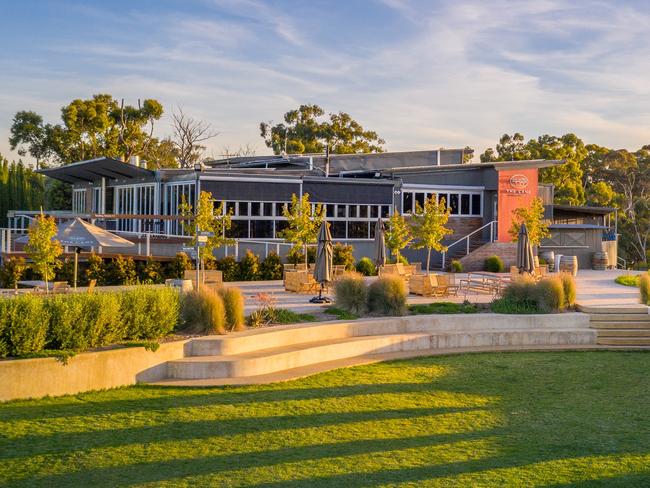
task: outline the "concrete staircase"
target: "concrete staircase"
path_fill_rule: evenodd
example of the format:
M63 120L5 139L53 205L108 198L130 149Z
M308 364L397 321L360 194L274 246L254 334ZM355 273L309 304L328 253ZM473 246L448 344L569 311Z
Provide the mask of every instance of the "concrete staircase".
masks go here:
M595 347L596 332L589 328L589 318L586 314L575 313L558 316L546 315L514 316L487 314L413 316L274 327L246 331L223 336L211 336L193 339L187 348L185 357L167 362L167 377L155 384L191 386L264 383L295 378L335 368L389 359L455 352L550 349Z
M459 259L463 266L463 271L480 271L484 270L486 259L491 256L496 255L502 258L506 271L511 266L516 265L516 243L490 242L481 245L471 250L470 254L464 256Z
M650 316L648 307L643 305L634 306L602 307L581 307L581 310L590 314L590 326L597 331L597 341L598 345L633 347L650 347Z

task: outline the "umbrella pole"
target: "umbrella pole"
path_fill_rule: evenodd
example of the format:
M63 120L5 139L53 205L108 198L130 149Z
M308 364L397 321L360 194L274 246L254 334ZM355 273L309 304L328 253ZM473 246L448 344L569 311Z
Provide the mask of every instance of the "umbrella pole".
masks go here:
M74 272L73 287L75 291L77 288L77 282L78 262L78 253L76 249L75 248L74 259Z

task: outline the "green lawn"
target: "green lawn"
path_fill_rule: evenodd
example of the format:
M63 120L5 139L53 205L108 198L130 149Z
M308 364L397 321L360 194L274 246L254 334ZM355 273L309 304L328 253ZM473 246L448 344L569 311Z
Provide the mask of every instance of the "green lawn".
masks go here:
M110 486L323 486L342 487L373 486L604 486L650 486L650 354L638 352L480 354L429 358L380 364L335 371L292 382L260 387L197 389L136 387L37 401L12 402L0 406L0 484L8 486L63 486L76 488Z

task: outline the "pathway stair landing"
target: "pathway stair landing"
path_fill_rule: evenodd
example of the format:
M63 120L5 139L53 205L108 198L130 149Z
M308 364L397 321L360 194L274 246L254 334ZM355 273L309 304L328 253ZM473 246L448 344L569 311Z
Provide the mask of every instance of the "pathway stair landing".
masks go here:
M650 348L650 309L643 305L627 305L623 306L586 306L580 307L583 312L590 313L590 326L597 331L597 344L607 346L620 346Z

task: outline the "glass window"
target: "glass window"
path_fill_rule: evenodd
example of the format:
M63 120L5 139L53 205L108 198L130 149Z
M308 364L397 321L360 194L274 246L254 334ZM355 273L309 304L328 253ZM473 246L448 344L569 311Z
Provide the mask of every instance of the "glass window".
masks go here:
M226 202L225 208L226 214L229 214L234 215L235 213L235 206L236 206L235 202Z
M448 194L440 193L438 195L438 203L442 202L444 200L446 205L449 206L449 201Z
M264 203L263 206L263 215L268 216L272 216L273 214L273 204L271 203Z
M273 238L273 220L252 220L250 227L250 238Z
M331 204L328 204L326 207L326 215L328 218L332 218L334 217L335 209L335 205Z
M370 218L375 219L377 219L379 215L379 206L373 205L371 206L370 207Z
M381 208L381 217L384 218L388 218L390 215L390 206L388 205L382 205Z
M285 220L276 220L275 223L275 238L281 238L281 232L288 228L288 222Z
M418 193L415 193L415 201L420 207L424 207L425 194L423 193Z
M249 211L248 202L239 202L238 205L239 215L242 216L247 216L249 215Z
M368 206L366 205L360 205L359 208L359 218L368 218Z
M348 206L349 218L357 218L358 214L358 206L356 205L350 205Z
M337 239L346 239L346 221L332 221L330 229L332 236L332 238Z
M342 205L340 204L338 205L337 206L337 211L336 216L339 218L345 218L346 216L346 205Z
M473 194L471 197L471 211L472 215L481 215L481 195L477 194Z
M260 202L250 202L250 215L253 216L260 216L261 214L261 207Z
M231 228L226 232L226 236L230 238L249 238L248 231L248 226L249 220L239 220L233 219L231 222Z
M275 206L275 215L278 216L283 216L283 211L285 204L283 203L276 203Z
M457 215L459 212L459 195L457 194L450 194L449 202L449 206L451 209L451 214L453 214Z
M403 196L403 213L412 213L413 209L413 193L407 192L405 192Z
M368 222L355 221L348 223L348 239L368 239Z
M460 196L461 204L460 209L460 213L463 215L469 215L470 213L470 195L468 194L461 194Z

